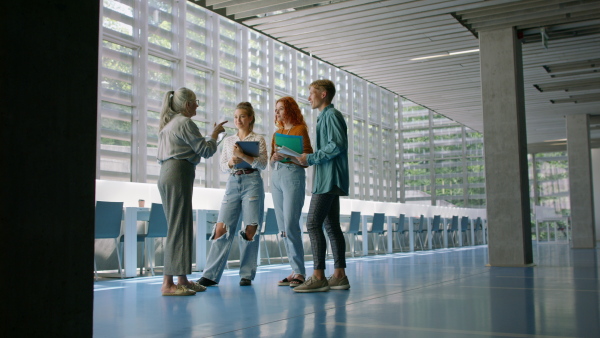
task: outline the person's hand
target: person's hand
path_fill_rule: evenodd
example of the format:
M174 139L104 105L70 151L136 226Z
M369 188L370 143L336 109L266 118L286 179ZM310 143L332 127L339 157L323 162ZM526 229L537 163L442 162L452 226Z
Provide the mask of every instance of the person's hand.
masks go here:
M308 166L307 158L307 154L305 153L304 152L301 156L297 157L295 157L300 165L307 166Z
M225 132L223 125L227 123L229 121L224 121L218 124L216 123L214 123L213 130L211 136L213 139L217 140L220 133Z
M234 144L232 154L233 152L233 156L238 158L243 159L244 154L240 147L236 144Z
M238 157L234 156L229 160L228 164L230 168L232 168L237 164L241 163L242 161L243 160Z
M271 161L274 162L280 161L286 158L280 154L276 152L272 154Z
M290 157L289 160L294 163L299 165L306 166L305 164L300 163L298 159L295 157Z

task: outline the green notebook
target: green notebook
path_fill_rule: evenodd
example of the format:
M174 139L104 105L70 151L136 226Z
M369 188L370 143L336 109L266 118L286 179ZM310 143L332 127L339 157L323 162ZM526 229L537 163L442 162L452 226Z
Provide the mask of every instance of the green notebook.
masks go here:
M290 135L275 133L275 143L277 147L284 147L288 148L297 153L302 154L303 152L303 136L294 135ZM284 163L288 162L292 162L287 158L281 161Z

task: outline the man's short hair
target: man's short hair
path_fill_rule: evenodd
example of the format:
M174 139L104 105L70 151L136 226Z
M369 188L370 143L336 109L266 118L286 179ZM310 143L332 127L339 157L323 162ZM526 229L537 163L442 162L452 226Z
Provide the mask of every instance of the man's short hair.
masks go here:
M314 87L320 92L325 91L326 93L326 98L330 104L332 102L336 92L335 86L333 82L327 79L320 79L322 80L317 80L311 83L309 87Z

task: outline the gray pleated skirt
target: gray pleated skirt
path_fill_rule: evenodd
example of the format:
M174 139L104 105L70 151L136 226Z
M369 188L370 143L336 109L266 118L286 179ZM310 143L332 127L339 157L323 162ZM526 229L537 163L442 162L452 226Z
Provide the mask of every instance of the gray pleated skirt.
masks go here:
M158 187L161 197L168 225L168 232L164 252L164 274L177 276L191 274L192 270L193 228L192 200L193 188L193 184L195 177L195 166L187 160L181 160L171 159L162 163L158 183Z

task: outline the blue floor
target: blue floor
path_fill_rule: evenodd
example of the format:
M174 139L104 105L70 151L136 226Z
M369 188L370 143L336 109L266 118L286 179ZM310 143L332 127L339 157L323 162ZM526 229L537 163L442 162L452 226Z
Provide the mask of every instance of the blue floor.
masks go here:
M482 246L420 252L370 256L363 258L348 258L347 272L351 285L350 291L334 290L325 293L297 294L288 287L278 287L275 283L290 272L289 264L261 266L252 287L239 287L237 270L227 270L219 286L190 297L164 297L160 295L161 276L95 282L94 303L94 337L105 337L381 337L600 337L599 250L572 250L565 244L534 244L534 268L487 268L487 246ZM327 271L332 272L332 261L328 261ZM192 276L196 280L202 275L198 273ZM306 269L312 271L312 262Z

